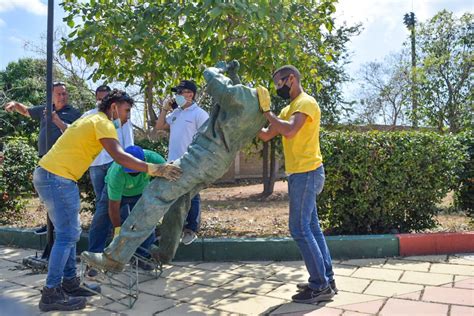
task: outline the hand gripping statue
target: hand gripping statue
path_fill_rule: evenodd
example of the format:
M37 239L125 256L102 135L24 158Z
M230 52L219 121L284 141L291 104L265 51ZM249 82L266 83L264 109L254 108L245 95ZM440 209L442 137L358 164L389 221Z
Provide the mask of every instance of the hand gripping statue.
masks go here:
M186 216L190 206L190 200L201 190L221 177L227 171L239 150L254 138L265 124L265 119L261 112L269 111L270 99L268 91L262 87L255 89L239 84L233 84L239 82L236 72L239 66L237 60L227 64L221 62L217 66L205 69L204 77L207 82L207 91L212 96L215 103L208 121L202 126L185 154L173 163L182 168L182 176L176 181L169 181L162 178L156 178L150 183L126 220L122 225L120 233L102 253L82 252L82 258L90 265L103 270L115 272L121 271L139 246L150 234L160 219L164 216L159 247L152 247L150 251L153 257L162 263L167 263L173 258L176 252ZM232 80L223 75L226 70Z

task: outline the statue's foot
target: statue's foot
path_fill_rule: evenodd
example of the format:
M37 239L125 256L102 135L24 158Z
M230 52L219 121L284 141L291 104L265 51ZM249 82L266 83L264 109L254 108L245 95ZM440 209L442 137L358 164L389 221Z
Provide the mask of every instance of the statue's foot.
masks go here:
M117 273L121 272L124 268L125 265L112 259L108 257L103 253L96 253L84 251L81 255L82 260L83 260L90 266L103 271L108 271L112 272Z

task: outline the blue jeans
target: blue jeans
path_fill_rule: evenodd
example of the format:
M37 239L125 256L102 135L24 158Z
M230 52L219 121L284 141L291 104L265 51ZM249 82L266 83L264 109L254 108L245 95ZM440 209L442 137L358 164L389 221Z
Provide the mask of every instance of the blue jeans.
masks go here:
M195 232L197 232L198 228L199 228L200 216L200 194L198 194L192 198L191 202L191 206L187 215L185 228L189 229Z
M95 195L95 200L96 206L101 197L102 191L105 185L105 177L107 173L108 169L112 163L112 162L109 163L97 166L91 166L89 169L89 173L91 181Z
M310 275L309 280L309 287L314 290L321 290L327 287L329 282L333 280L334 274L332 267L332 262L328 248L323 234L320 227L317 211L317 196L321 193L324 186L325 178L324 168L321 166L315 170L307 172L291 174L288 178L289 204L289 224L290 234L296 242L298 246L308 271Z
M46 280L46 287L51 288L61 284L62 278L69 279L76 277L76 244L80 237L81 231L79 214L80 204L79 190L76 182L51 173L40 167L34 170L33 180L34 186L40 198L45 204L48 214L55 228L55 240L49 258L47 279Z
M104 187L99 202L96 204L96 208L89 231L89 246L88 251L98 253L100 253L104 251L107 239L112 230L112 224L108 212L108 202L109 202L106 185ZM121 221L123 223L141 196L141 195L128 197L122 196L120 207ZM149 257L149 253L141 248L148 250L155 240L155 232L153 231L150 235L141 245L137 250L136 253L142 256Z

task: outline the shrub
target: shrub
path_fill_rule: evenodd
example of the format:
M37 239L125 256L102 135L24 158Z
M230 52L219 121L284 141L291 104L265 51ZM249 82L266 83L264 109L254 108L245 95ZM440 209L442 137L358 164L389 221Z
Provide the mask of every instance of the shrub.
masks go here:
M455 195L455 204L457 208L463 210L474 220L474 131L471 130L458 135L459 142L464 146L468 156L468 159L465 161L463 170L460 174L460 185Z
M19 211L26 205L25 198L31 195L34 191L32 179L33 173L37 163L37 153L36 149L29 145L26 138L19 137L15 138L7 138L4 144L3 152L4 156L3 164L0 165L0 213Z
M462 165L466 158L463 147L455 136L449 135L445 136L430 132L383 132L374 131L366 133L350 132L322 132L321 143L326 176L326 184L318 202L320 218L332 229L331 233L348 234L382 233L419 231L435 225L434 215L437 211L435 204L441 200L449 190L455 188Z
M138 139L135 140L135 145L142 147L144 149L146 149L154 151L159 154L164 158L166 159L168 154L168 139L164 137L160 137L155 140L150 140L146 138Z
M90 177L90 175L88 169L80 179L79 178L78 184L80 192L81 201L81 211L89 211L93 213L94 213L95 209L95 194ZM83 204L82 203L85 203L85 205Z

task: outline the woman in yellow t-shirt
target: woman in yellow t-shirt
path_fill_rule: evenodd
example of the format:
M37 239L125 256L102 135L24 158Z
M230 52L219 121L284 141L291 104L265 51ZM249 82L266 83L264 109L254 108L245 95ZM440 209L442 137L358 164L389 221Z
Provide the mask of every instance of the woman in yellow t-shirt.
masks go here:
M84 308L86 303L85 296L89 296L93 293L81 288L79 279L76 274L76 244L79 239L81 231L79 215L80 205L79 189L77 183L92 162L102 149L106 150L115 161L125 167L172 180L179 178L181 171L178 167L171 164L150 164L136 158L124 151L118 142L116 129L128 121L134 101L126 92L114 89L105 97L99 107L99 112L85 117L74 122L64 133L49 151L39 162L39 167L35 169L33 181L35 188L41 199L45 204L50 218L55 228L55 241L50 253L46 283L43 289L39 307L41 311L62 310L76 310ZM100 287L96 285L85 285L96 292L100 292Z

